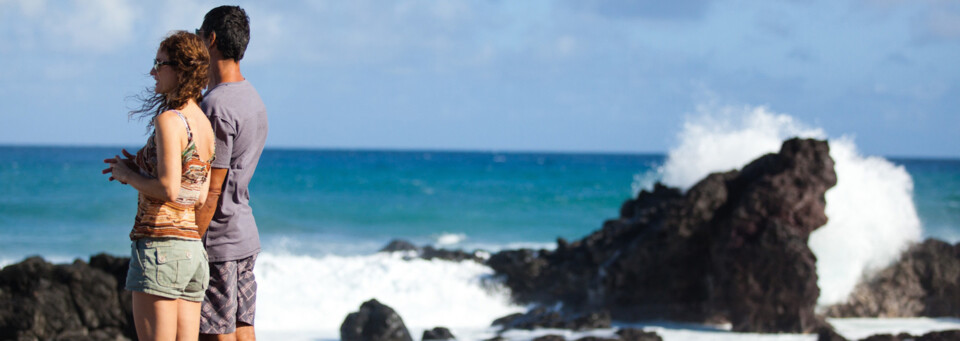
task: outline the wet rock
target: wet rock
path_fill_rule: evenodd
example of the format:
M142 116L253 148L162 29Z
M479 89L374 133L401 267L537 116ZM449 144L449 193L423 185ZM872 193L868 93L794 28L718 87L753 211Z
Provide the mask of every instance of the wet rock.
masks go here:
M960 340L960 330L948 330L946 331L942 331L932 332L928 333L916 338L916 341L943 341L954 340L952 341Z
M498 275L503 278L505 283L511 290L514 299L522 303L543 302L547 303L555 300L554 294L540 289L547 289L550 285L544 281L550 276L544 276L549 262L545 256L549 254L546 250L535 251L527 249L519 250L505 250L492 255L486 264L495 270Z
M827 323L815 315L814 309L819 292L814 256L807 245L808 234L826 223L824 193L837 182L826 141L793 139L784 142L779 153L766 155L745 166L742 170L711 174L685 193L659 184L622 204L620 218L606 221L601 229L578 241L559 240L555 251L510 250L495 254L487 262L512 290L516 302L549 305L560 303L570 311L609 310L617 320L665 319L711 323L730 322L736 332L814 332Z
M861 339L861 341L946 341L950 340L951 341L960 340L960 330L949 330L947 331L938 331L932 332L919 336L915 336L905 333L901 333L896 335L888 334L880 334Z
M133 338L134 333L125 335L124 331L132 330L130 319L124 314L119 287L116 279L108 273L79 260L71 264L52 265L39 257L32 257L0 270L0 339L114 339Z
M848 341L846 338L836 332L835 329L828 325L821 327L817 332L818 338L817 336L817 341Z
M565 339L563 336L551 334L547 334L549 335L546 335L534 338L533 341L565 341Z
M860 340L862 341L900 341L913 340L914 338L911 334L902 333L897 335L889 334L883 334L873 335Z
M826 315L836 317L960 317L960 243L953 245L934 239L928 239L922 243L912 246L893 264L882 270L866 282L859 284L851 295L847 303L832 306L827 310Z
M379 252L395 252L412 251L419 252L420 248L416 246L412 243L408 241L400 239L394 239L390 243L379 250Z
M411 335L404 324L401 317L391 308L379 302L374 298L362 304L358 312L350 313L345 319L340 328L341 340L348 341L412 341Z
M586 336L588 337L583 337L575 340L578 341L617 341L621 339L616 338L607 338L591 336Z
M605 311L597 312L575 314L549 309L545 307L537 307L524 314L517 313L502 317L494 321L492 325L501 327L501 330L520 329L531 330L540 328L568 329L573 330L584 330L606 328L610 328L611 324L611 318L609 313Z
M437 259L459 262L467 260L483 263L486 259L484 251L467 252L460 250L454 250L440 249L429 246L418 247L408 241L397 239L392 241L378 252L404 252L411 253L414 255L405 259L419 258L428 260Z
M616 334L620 337L620 340L625 341L662 341L662 338L655 332L648 332L641 330L630 328L618 330Z
M436 327L432 329L424 331L421 340L451 340L456 339L449 329L442 327Z

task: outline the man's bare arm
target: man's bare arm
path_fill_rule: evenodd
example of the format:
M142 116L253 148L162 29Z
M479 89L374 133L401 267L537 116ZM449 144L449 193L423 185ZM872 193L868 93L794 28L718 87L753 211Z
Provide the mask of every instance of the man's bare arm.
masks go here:
M210 176L210 184L208 193L205 202L196 210L196 222L198 226L198 230L201 237L203 237L216 211L224 182L228 169L218 168L212 168Z

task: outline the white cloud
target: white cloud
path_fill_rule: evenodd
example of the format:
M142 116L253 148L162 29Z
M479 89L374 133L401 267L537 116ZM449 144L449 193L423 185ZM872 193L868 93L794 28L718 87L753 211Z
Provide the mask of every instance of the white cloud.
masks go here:
M184 0L166 0L157 3L156 10L157 14L161 14L152 16L152 36L159 42L161 38L171 31L178 30L185 30L191 33L202 24L203 17L208 11L217 5L212 3Z
M18 33L19 45L23 48L33 49L39 47L56 51L70 51L84 53L101 54L116 51L132 40L134 36L134 25L137 15L129 0L99 0L60 2L53 2L26 0L9 0L0 3L1 7L16 7L20 15Z
M276 12L264 7L250 5L252 6L243 6L245 10L250 18L251 34L250 42L244 57L244 62L252 63L265 62L273 59L276 55L284 53L289 50L284 48L287 44L294 44L294 36L289 35L285 35L284 28L288 18L284 13ZM291 31L286 33L293 34Z

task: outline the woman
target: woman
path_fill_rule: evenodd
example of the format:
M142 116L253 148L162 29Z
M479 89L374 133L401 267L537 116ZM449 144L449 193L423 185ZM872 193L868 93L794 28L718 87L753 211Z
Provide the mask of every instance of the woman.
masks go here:
M102 172L112 174L109 179L133 186L139 193L138 210L130 237L133 242L126 287L133 292L133 314L139 340L196 340L199 332L200 309L209 276L208 264L195 214L205 200L209 186L210 163L213 159L215 138L210 123L198 105L207 82L209 54L198 36L179 30L162 41L150 73L156 81L153 93L144 98L141 109L131 112L131 116L149 117L153 133L135 157L123 150L128 159L117 157L103 161L110 166Z

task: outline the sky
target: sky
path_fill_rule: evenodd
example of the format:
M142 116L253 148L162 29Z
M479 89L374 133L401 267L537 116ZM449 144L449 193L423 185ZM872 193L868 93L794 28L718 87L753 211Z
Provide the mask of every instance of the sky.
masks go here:
M872 155L960 158L960 2L953 0L680 0L476 1L353 0L347 1L240 1L251 19L251 41L241 65L243 74L258 89L268 109L270 124L268 148L394 149L662 153L676 145L681 127L705 106L762 106L824 130L832 137L852 136L863 153ZM0 0L0 145L137 146L145 141L146 122L128 119L127 112L138 105L134 97L154 84L148 73L160 40L173 30L198 28L206 11L223 3L203 1L78 0L74 1Z

